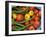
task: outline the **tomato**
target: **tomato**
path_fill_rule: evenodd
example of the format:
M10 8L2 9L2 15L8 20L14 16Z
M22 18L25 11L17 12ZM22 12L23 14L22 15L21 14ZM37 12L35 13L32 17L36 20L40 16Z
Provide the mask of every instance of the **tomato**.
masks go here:
M39 11L39 16L41 16L41 11Z
M29 24L29 22L25 22L25 25L28 26Z
M36 29L39 27L40 23L39 21L35 21L33 25Z
M37 8L36 10L35 8L34 13L37 14L38 12Z
M34 10L36 8L34 7L30 7L30 10Z
M29 30L34 30L36 29L32 26L29 26Z
M29 11L29 15L32 16L33 16L34 12L33 11Z
M16 18L16 21L22 21L24 18L23 14L18 14Z
M36 16L40 17L38 16L41 16L41 11L38 11L36 15Z
M35 21L39 20L39 17L37 16L36 15L34 19Z

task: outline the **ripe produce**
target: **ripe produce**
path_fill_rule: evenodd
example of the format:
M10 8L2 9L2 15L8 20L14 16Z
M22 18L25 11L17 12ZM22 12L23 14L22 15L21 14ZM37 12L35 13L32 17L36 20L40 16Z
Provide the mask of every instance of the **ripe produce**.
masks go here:
M39 20L39 17L37 16L36 15L34 19L35 21Z
M15 20L17 15L15 13L14 15L13 13L13 17Z
M33 11L29 11L29 15L32 16L33 16L34 12Z
M31 11L35 9L35 7L30 7L30 9Z
M35 8L34 13L37 14L38 12L37 8L36 10Z
M39 21L35 21L33 25L37 30L37 27L39 27L40 23Z
M22 14L17 14L16 21L21 21L25 18L24 17Z
M30 15L29 14L25 14L25 19L28 20L30 19Z
M38 13L41 18L41 11L38 12L40 13Z
M12 22L12 31L17 31L30 30L37 30L37 29L42 27L40 27L41 25L41 10L39 8L32 6L31 7L27 6L14 6L16 7L12 7L12 17L13 15Z

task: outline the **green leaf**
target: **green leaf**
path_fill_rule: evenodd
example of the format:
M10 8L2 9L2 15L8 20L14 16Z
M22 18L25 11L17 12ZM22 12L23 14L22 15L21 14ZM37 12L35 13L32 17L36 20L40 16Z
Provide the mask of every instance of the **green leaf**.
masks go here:
M20 22L16 22L13 18L12 20L12 24L19 25L19 26L23 26L25 25L18 23Z

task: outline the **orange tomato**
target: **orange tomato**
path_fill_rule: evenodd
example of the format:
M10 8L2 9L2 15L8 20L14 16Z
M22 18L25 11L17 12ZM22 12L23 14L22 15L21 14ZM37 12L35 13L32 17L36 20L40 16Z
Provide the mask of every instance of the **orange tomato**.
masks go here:
M35 21L39 20L39 17L37 16L36 15L34 19Z
M36 29L39 27L40 23L39 21L35 21L33 25Z
M21 14L18 14L16 18L16 21L22 21L24 18L25 17Z

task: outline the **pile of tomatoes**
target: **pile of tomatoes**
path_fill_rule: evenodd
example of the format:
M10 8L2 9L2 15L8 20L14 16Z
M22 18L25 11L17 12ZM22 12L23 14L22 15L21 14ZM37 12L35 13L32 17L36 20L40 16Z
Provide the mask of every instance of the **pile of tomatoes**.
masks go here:
M26 27L20 30L37 30L40 27L40 24L41 24L41 9L38 8L37 7L28 7L28 8L24 6L22 6L22 7L20 6L20 7L15 7L15 8L14 7L12 11L14 11L14 12L12 12L12 18L14 20L14 23L12 24L12 31L13 29L16 29L16 26L20 27L20 28L18 28L18 31L19 29L22 28L21 25L23 25L23 27L25 26ZM19 25L16 25L16 23L15 22L19 23L20 24L20 26ZM18 14L17 11L18 11ZM26 11L26 10L28 10ZM19 11L20 10L20 11ZM20 12L20 13L19 12ZM24 14L23 14L24 13ZM15 24L14 24L15 23Z

